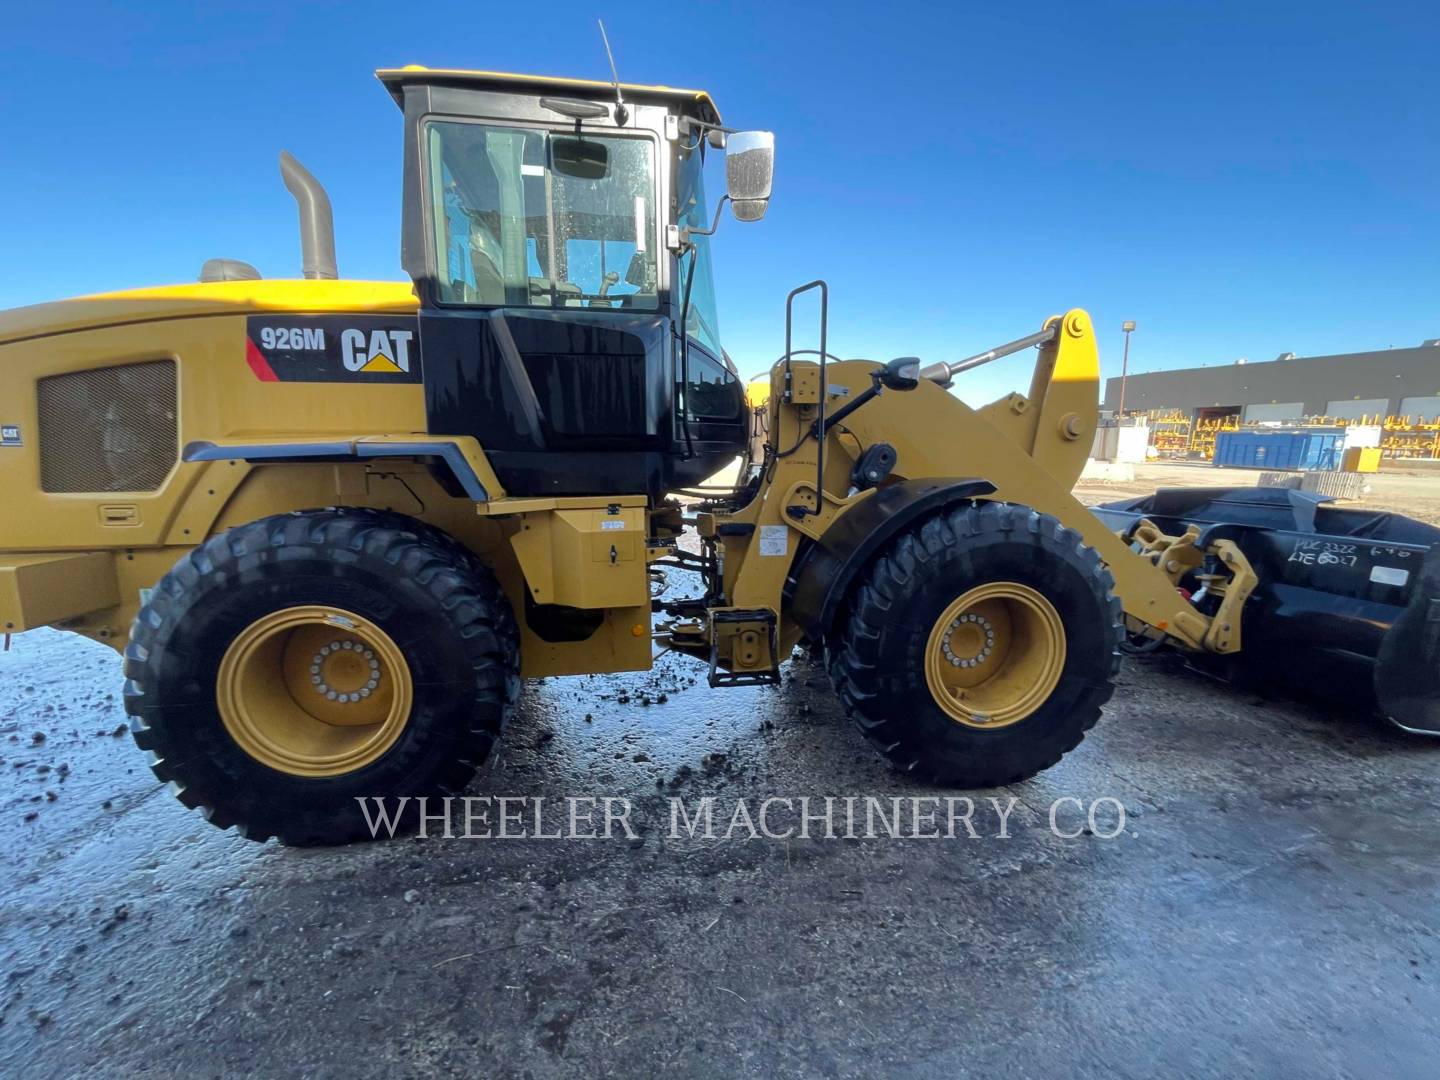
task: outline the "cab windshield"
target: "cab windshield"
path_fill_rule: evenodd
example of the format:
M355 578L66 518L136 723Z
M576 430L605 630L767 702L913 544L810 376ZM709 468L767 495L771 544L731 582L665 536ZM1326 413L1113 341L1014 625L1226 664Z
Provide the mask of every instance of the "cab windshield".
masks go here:
M458 122L429 123L426 140L435 234L436 275L441 302L504 306L657 309L655 147L648 137L615 137Z

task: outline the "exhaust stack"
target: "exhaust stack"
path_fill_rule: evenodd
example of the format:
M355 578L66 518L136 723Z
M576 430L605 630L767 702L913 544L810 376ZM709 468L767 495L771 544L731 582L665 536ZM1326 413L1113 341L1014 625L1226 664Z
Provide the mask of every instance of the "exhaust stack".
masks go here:
M288 152L282 150L279 159L281 174L285 185L296 201L299 214L304 279L338 279L338 271L335 252L332 208L329 198L320 182Z

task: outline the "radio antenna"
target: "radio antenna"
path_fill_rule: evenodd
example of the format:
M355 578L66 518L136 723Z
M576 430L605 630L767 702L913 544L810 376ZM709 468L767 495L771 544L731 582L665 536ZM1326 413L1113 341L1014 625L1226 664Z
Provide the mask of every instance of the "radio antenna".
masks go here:
M628 110L624 102L612 50L604 27L603 20L597 19L604 46L612 73L612 81L615 91L617 101L615 115L617 125L622 126L628 121Z

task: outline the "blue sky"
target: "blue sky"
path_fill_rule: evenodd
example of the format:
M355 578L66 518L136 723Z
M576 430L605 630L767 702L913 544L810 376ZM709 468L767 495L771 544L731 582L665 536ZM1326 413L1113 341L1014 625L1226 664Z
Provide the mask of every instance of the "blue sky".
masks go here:
M726 220L715 245L722 338L745 374L764 368L781 351L785 291L818 275L832 283L832 349L846 356L956 358L1030 331L1049 313L1082 305L1097 319L1106 374L1119 374L1121 320L1135 318L1134 370L1412 344L1440 334L1440 16L1435 4L1218 3L688 4L256 3L241 5L11 5L3 18L8 70L0 88L0 236L9 255L0 271L0 308L111 288L191 280L207 256L243 257L269 276L296 276L299 264L294 208L277 175L276 152L288 147L326 183L335 206L340 266L346 277L398 278L401 118L371 71L407 63L603 77L607 70L593 19L605 17L624 80L709 88L730 124L777 132L776 193L767 219L753 226ZM965 396L988 397L1025 381L1023 358L968 376Z

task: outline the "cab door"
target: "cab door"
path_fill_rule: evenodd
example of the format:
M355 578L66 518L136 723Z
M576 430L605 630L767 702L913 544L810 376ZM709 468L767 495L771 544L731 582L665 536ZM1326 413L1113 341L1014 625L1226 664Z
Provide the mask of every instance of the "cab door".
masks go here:
M520 122L428 117L421 124L430 267L419 316L430 432L473 435L479 440L506 489L515 494L579 494L647 492L661 484L660 461L670 442L671 344L658 281L658 141L648 131L593 132Z

